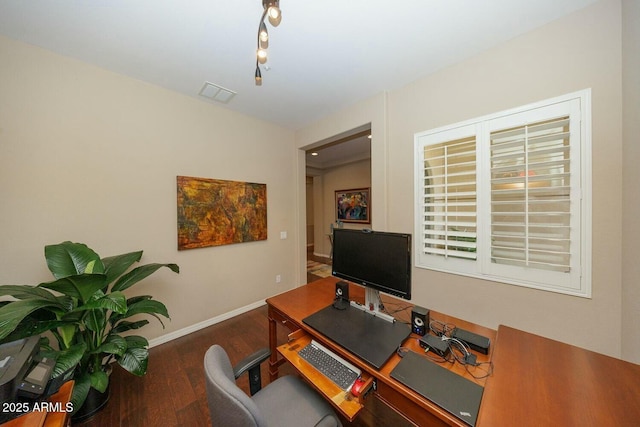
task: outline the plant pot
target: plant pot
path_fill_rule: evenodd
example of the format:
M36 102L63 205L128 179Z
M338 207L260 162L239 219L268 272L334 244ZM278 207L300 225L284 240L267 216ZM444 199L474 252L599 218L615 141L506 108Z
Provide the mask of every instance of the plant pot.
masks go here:
M108 402L110 394L110 385L108 385L104 393L102 393L92 387L89 390L89 392L85 401L81 408L72 415L72 422L77 423L84 421L90 418L100 411Z

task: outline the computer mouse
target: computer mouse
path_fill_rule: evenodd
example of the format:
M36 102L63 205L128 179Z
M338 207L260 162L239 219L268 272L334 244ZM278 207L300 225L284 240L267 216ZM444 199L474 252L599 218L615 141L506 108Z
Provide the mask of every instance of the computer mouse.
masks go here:
M359 379L358 377L352 386L351 391L351 393L356 397L358 397L361 393L363 389L365 382L360 376Z

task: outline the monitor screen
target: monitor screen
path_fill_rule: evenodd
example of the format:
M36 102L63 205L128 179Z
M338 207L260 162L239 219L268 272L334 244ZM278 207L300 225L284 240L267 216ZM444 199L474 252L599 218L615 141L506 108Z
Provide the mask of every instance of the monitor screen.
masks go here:
M411 299L411 234L369 231L335 228L333 235L333 247L332 274L337 277L393 295L406 299Z

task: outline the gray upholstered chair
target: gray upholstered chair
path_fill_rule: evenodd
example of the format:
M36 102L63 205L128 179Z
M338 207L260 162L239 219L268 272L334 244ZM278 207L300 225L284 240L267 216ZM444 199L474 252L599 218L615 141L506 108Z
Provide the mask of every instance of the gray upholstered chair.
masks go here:
M302 427L306 426L329 427L341 427L341 423L330 405L303 381L293 376L285 376L280 378L261 389L259 364L269 357L270 353L268 349L261 350L244 359L233 369L225 350L218 345L212 345L204 356L204 365L207 396L212 425L214 427L255 427L271 426L284 427L289 426ZM235 380L246 371L249 371L251 398L236 385Z

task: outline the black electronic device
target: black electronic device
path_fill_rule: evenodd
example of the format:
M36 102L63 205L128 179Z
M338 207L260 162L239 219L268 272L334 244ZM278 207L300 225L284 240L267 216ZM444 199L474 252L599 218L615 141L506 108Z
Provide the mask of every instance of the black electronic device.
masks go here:
M0 345L0 401L5 402L11 402L16 397L18 386L32 366L33 359L39 350L39 336L31 337L14 341Z
M51 378L49 382L45 391L44 396L49 396L57 392L65 382L72 379L75 371L75 366L73 366L57 376Z
M418 306L414 306L411 313L411 320L412 332L416 334L424 336L428 332L429 316L429 310L425 308Z
M407 300L411 298L411 234L373 231L368 229L364 230L344 229L334 228L333 234L332 275L375 290L384 292Z
M455 328L451 335L451 338L454 338L465 343L472 349L483 354L488 354L490 345L490 338L480 335L474 333L460 328Z
M55 360L48 358L42 358L40 359L34 358L34 362L26 375L18 385L18 396L21 396L33 399L41 396L44 394L51 377L52 372L55 366Z
M335 286L335 296L333 306L334 308L342 310L346 309L350 305L349 296L349 283L342 281L338 281Z
M474 426L476 422L483 393L483 387L425 358L414 352L409 351L391 372L391 377L395 379L441 407L469 425Z
M441 357L446 358L450 351L450 348L446 340L429 334L424 336L419 339L419 345L429 351L433 352Z

